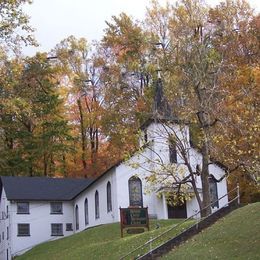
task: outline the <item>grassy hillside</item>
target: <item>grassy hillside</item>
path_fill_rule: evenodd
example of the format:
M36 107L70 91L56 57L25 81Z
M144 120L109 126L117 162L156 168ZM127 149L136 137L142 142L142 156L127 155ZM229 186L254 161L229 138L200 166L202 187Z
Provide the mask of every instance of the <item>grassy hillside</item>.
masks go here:
M250 259L260 259L260 203L255 203L236 210L210 227L188 241L163 257L163 259L183 259L187 260L192 259ZM126 235L122 240L120 237L120 228L118 223L96 227L62 239L42 244L34 248L22 256L16 258L19 260L36 260L44 260L48 259L53 260L69 260L86 259L90 260L95 259L105 259L109 260L118 259L125 254L155 236L169 228L170 226L179 222L179 220L165 220L151 223L151 231L136 235ZM191 221L185 226L192 225ZM155 227L159 222L160 228Z
M120 238L120 227L118 223L114 224L104 225L84 231L69 237L54 241L45 243L37 246L23 255L15 259L20 260L47 260L45 259L54 260L65 260L89 259L87 260L96 259L94 260L104 259L109 260L118 259L133 249L144 243L152 237L154 237L180 221L181 220L164 220L160 221L152 221L150 227L151 231L140 234L130 235L126 234L125 238ZM181 226L182 229L193 223L192 221ZM158 229L158 223L160 227Z
M201 259L242 259L240 260L249 259L260 259L260 202L258 202L241 208L234 211L224 218L220 220L215 224L202 232L185 243L176 248L176 249L163 257L163 259Z

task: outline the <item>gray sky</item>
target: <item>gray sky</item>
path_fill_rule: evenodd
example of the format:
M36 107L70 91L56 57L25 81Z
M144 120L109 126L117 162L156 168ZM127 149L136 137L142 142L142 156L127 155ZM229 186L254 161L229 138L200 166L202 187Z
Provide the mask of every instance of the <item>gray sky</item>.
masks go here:
M93 40L98 40L102 37L104 28L106 28L105 20L110 21L112 15L119 15L122 11L135 18L141 20L144 16L146 9L150 2L150 0L34 0L32 5L26 6L24 9L27 14L31 17L31 25L36 29L35 36L40 45L38 48L32 47L25 47L23 50L25 55L33 55L37 51L48 51L54 47L58 43L62 40L71 35L78 37L85 37L90 42ZM249 0L251 6L259 12L260 6L260 0ZM210 4L215 4L219 2L218 0L207 0L206 2ZM167 0L160 0L163 5Z

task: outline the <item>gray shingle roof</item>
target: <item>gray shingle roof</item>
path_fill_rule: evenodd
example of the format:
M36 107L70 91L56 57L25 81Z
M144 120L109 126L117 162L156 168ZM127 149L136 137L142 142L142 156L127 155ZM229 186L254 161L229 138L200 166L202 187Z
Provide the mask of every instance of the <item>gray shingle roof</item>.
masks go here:
M66 201L74 199L75 197L90 185L94 181L91 179L83 179L61 178L35 177L21 177L1 176L1 186L3 186L8 200L25 200L62 201Z

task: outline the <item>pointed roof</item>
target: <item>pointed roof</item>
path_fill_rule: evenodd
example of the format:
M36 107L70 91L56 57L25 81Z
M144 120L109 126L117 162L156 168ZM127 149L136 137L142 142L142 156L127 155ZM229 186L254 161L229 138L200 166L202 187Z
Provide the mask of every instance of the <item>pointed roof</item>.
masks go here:
M172 113L172 109L171 109L169 104L165 96L164 97L163 84L161 77L159 75L155 83L155 87L154 102L153 113L163 117L171 117Z

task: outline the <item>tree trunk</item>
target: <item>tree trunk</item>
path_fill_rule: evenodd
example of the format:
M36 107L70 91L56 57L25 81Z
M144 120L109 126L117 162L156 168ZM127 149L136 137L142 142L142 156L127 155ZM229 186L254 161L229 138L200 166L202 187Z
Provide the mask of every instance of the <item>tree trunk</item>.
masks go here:
M48 173L47 171L48 167L48 159L46 153L44 153L44 159L43 157L44 165L44 176L47 177Z
M210 203L211 203L210 199L209 180L209 168L208 170L209 164L209 158L208 143L206 139L204 145L203 143L202 152L202 164L201 179L203 190L202 188L203 199L202 203L203 209L201 215L203 217L207 216L211 214L211 208Z
M64 153L62 156L62 165L63 173L64 177L67 177L68 173L67 170L66 157Z
M197 201L199 206L200 212L202 212L203 208L203 203L199 194L198 189L196 185L196 184L193 174L192 176L192 180L191 182L195 195Z
M55 162L53 156L53 154L51 154L50 159L49 175L51 177L55 175L55 172L56 168L55 170L56 166L55 168Z
M33 170L32 161L31 164L29 167L29 176L32 177L33 177Z
M99 146L98 132L98 128L96 128L95 135L96 142L95 140L96 144L96 148L95 149L97 154Z
M86 158L86 136L84 124L84 121L82 107L80 99L78 99L77 102L79 110L80 118L81 135L81 141L82 153L82 157L81 155L83 168L85 171L87 167Z
M93 164L95 163L96 155L98 151L99 142L98 137L98 129L93 126L94 127L90 127L89 131L91 147L91 163Z
M203 203L199 194L198 189L196 183L196 181L194 177L194 173L192 169L191 165L187 156L187 153L185 149L180 151L182 154L183 158L185 162L185 164L187 167L191 177L191 182L194 192L195 196L199 206L200 211L202 211L203 207Z
M203 209L201 215L203 217L207 216L212 213L211 212L210 200L209 179L209 166L210 160L209 158L210 154L210 150L209 137L210 135L208 127L209 127L207 115L206 116L205 110L207 107L207 103L206 105L205 100L207 100L207 96L205 94L204 89L203 85L200 89L200 84L198 84L195 88L195 92L196 92L199 104L199 111L197 112L198 124L202 132L202 146L201 150L202 156L202 169L201 173L202 191L203 198L202 203Z

